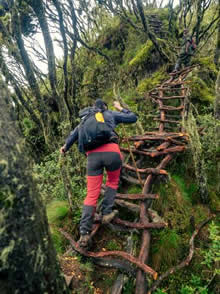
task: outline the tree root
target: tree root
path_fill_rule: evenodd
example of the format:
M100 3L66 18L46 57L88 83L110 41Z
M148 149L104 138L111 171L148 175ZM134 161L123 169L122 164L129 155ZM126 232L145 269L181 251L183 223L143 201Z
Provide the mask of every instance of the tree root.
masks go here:
M158 280L154 282L148 292L148 294L150 294L157 289L157 288L165 278L166 278L171 274L184 267L189 265L189 264L192 259L194 252L194 240L195 238L203 227L211 220L213 219L213 216L210 217L210 218L202 222L198 225L191 238L189 244L189 253L187 257L179 264L178 265L173 267L168 270L157 279Z
M122 251L111 251L99 252L95 253L93 252L87 251L79 247L79 245L75 241L71 235L60 228L59 230L62 235L65 236L66 239L68 239L71 245L76 251L85 256L99 258L109 256L117 256L121 257L130 262L134 264L140 269L146 273L151 275L155 281L157 278L157 272L152 269L152 268L141 262L136 258L132 256L132 255Z

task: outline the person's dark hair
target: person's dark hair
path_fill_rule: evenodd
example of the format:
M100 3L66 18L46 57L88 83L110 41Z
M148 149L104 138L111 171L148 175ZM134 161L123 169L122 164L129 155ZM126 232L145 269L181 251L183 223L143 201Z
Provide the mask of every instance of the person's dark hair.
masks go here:
M105 110L109 108L108 107L107 103L106 103L101 99L96 99L94 106L101 109L101 110Z

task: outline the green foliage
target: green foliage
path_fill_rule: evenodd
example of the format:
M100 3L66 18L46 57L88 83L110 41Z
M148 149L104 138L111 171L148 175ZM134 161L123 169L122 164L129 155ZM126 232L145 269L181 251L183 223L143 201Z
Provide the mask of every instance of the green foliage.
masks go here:
M26 117L22 119L21 125L22 131L24 136L28 142L30 144L33 151L37 156L41 155L45 150L43 134L40 132L38 127L30 118Z
M209 238L211 242L211 243L209 246L208 250L204 250L203 252L204 256L204 261L201 263L203 264L210 268L214 265L218 263L220 260L220 243L219 226L218 226L213 222L212 222L209 227ZM215 272L219 274L220 272L220 270L219 269L215 269Z
M199 288L195 288L190 286L182 286L181 291L180 289L180 294L192 294L196 293L201 294L208 294L208 290L200 287Z
M136 185L132 185L128 188L127 193L130 194L137 194L141 193L142 190L140 186Z
M195 294L193 293L202 294L209 294L214 293L209 291L207 287L203 285L205 284L199 276L192 274L191 278L187 284L188 285L182 285L180 291L178 291L178 293L183 294ZM206 282L207 284L207 281Z
M109 240L105 247L106 247L106 249L111 251L112 250L120 250L120 247L116 241L117 240Z
M85 194L85 183L84 176L82 179L81 173L84 170L80 167L78 162L73 163L71 156L66 156L64 162L60 157L59 151L58 150L45 157L44 161L39 164L35 164L34 169L34 175L37 180L38 188L45 203L49 202L53 199L63 200L67 199L67 194L65 189L63 180L62 176L66 175L67 179L71 185L72 192L74 196L73 202L77 200L77 202L82 200Z
M123 290L123 294L129 294L134 293L135 288L134 285L134 281L133 279L129 279L125 284Z
M31 131L35 126L34 122L31 120L27 118L24 118L23 121L23 125L24 127L23 132L26 137L28 137L30 135Z
M158 294L166 294L166 291L164 290L158 289L153 293Z
M47 203L53 199L57 199L62 200L66 199L66 195L63 182L62 179L60 175L60 169L58 160L59 158L59 151L57 151L45 157L44 161L39 164L34 165L34 175L37 180L38 186L39 191L40 191L44 201Z

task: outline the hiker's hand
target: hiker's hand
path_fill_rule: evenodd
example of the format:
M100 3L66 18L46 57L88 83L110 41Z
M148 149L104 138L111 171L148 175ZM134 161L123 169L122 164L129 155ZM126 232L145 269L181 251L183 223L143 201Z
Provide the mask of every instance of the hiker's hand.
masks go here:
M114 101L114 103L113 104L116 109L120 111L123 109L118 101Z
M64 155L65 153L65 145L61 147L60 150L60 154Z

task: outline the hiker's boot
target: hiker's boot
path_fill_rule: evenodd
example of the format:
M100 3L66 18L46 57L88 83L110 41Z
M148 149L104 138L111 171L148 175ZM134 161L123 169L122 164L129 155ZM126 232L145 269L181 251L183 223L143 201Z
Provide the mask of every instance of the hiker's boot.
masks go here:
M84 234L86 235L81 235L79 241L79 245L80 247L86 249L84 248L88 248L89 244L90 235L88 234Z
M107 224L111 222L118 214L118 210L114 210L110 213L105 215L103 215L102 219L102 223L105 224Z

